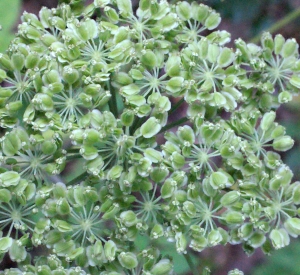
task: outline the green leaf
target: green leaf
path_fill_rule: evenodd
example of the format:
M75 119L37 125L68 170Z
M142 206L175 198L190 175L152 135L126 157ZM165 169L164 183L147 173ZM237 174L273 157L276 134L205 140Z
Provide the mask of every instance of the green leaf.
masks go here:
M0 31L0 52L4 52L13 38L14 37L11 33L11 30L15 23L19 14L21 1L19 0L1 0L0 3L0 24L2 27L2 31Z

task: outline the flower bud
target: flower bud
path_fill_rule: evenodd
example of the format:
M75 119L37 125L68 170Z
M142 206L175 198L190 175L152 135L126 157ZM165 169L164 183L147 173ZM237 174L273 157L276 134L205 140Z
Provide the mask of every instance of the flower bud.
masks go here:
M66 215L70 213L71 209L71 208L66 198L63 198L61 199L57 202L56 209L58 213L58 214L62 215Z
M162 166L158 167L154 167L151 171L150 174L151 179L156 183L159 183L164 181L167 176L168 176L169 172L168 168L162 165Z
M209 182L211 186L215 189L222 189L226 187L228 185L229 181L228 177L227 177L226 173L222 172L214 172L210 175L209 180Z
M6 189L0 189L0 202L3 203L9 203L10 199L11 201L12 196L10 191Z
M186 21L190 19L192 15L192 11L191 7L189 3L185 1L181 2L179 2L176 6L176 12L181 19Z
M97 148L96 148L92 146L84 145L86 146L83 146L80 150L80 152L84 159L88 160L92 160L96 158L97 156L98 158L98 152Z
M112 8L108 6L107 5L104 9L104 12L105 14L108 18L111 23L116 24L119 20L119 16L115 9Z
M222 240L222 236L220 232L218 230L214 229L210 231L207 237L208 241L208 245L211 246L215 246L219 244Z
M17 172L13 171L8 171L1 174L0 175L0 186L7 187L11 186L15 186L19 183L20 179L20 175Z
M9 237L4 237L0 238L0 253L4 254L5 253L8 251L11 246L13 242L13 239Z
M289 136L280 136L282 137L275 138L272 145L274 149L274 150L281 151L286 151L292 148L294 144L294 140Z
M161 189L161 195L163 199L169 198L173 196L174 193L177 188L176 187L171 179L167 179L163 185Z
M113 166L108 172L107 175L107 179L110 180L115 180L119 178L120 177L123 170L123 167L119 165L117 165Z
M13 241L13 242L10 248L9 249L9 255L11 260L16 262L20 262L24 261L27 255L26 249L25 246L19 245L18 245L17 241Z
M150 238L152 239L156 239L164 236L164 230L162 225L160 224L155 224L152 229L150 234Z
M23 105L22 101L13 101L15 102L10 102L7 104L6 104L5 108L10 112L15 112L19 110L23 107Z
M279 93L278 98L278 102L282 104L282 103L286 103L291 101L293 97L291 93L287 91L281 91L283 92Z
M220 54L218 58L218 64L222 67L228 67L233 61L235 57L235 56L232 50L228 48L223 48L220 53Z
M120 207L118 203L113 203L104 214L103 213L102 219L107 220L107 219L111 219L120 211ZM108 203L110 203L109 201Z
M240 197L240 192L238 191L231 191L223 195L220 201L221 205L225 206L226 207L234 205L235 203L239 201Z
M72 226L67 222L63 220L56 220L55 222L55 226L58 230L60 232L69 232L73 230Z
M207 58L209 61L209 62L213 63L217 62L218 58L220 54L220 49L221 49L218 45L214 44L210 44L208 48L208 51Z
M217 194L218 190L211 185L210 181L210 177L207 177L203 179L202 185L203 191L206 195L210 197L214 197Z
M55 253L59 256L65 256L69 253L71 253L71 251L75 249L75 244L73 240L66 241L60 240L59 242L54 244L54 249Z
M123 224L127 227L129 227L134 226L137 222L138 221L136 216L134 212L130 210L126 211L125 211L120 214L120 219L122 223Z
M183 167L185 163L185 159L182 155L175 151L175 153L174 151L170 157L171 163L172 163L172 167L177 170L178 169L182 168Z
M258 248L262 246L266 239L265 235L263 234L265 233L258 232L254 232L248 240L248 244L252 246L254 248Z
M110 240L106 242L104 246L104 252L105 256L109 262L111 262L115 260L115 259L117 248L116 244L111 240Z
M64 80L70 85L71 85L76 82L79 78L79 72L77 70L70 67L65 67L63 71L63 74L62 75Z
M154 117L150 117L141 127L141 134L146 138L150 138L156 135L161 129L161 125L160 125L158 120Z
M56 16L55 16L51 18L51 25L60 30L63 31L66 29L66 23L63 18Z
M260 124L260 128L264 131L265 131L269 130L271 126L272 126L274 121L276 117L276 113L274 111L270 111L270 112L264 114L263 118L262 119Z
M14 67L12 62L8 56L9 55L0 53L0 65L1 65L6 69L12 71L10 70L14 70Z
M116 0L117 6L122 17L126 18L131 16L133 12L132 9L132 2L129 0Z
M214 12L211 12L207 18L204 23L204 25L208 30L212 30L216 28L220 24L221 20L220 14L213 11Z
M296 54L298 51L299 46L295 39L288 39L284 44L281 51L281 54L283 58L287 58Z
M145 50L147 51L143 54L142 53L141 60L142 64L146 66L146 67L153 68L156 66L157 66L157 60L156 56L153 51L149 50Z
M229 270L228 275L243 275L245 274L241 271L237 269L235 269L230 271Z
M14 68L15 69L19 71L21 71L24 66L25 62L25 59L23 55L18 53L16 53L12 55L11 58Z
M151 271L150 271L152 275L162 275L169 274L173 267L169 259L162 259L152 267Z
M238 230L238 235L245 240L246 240L252 235L253 231L253 224L251 223L244 223Z
M189 247L198 252L200 252L204 250L208 245L208 243L207 238L203 236L200 236L192 240Z
M300 89L300 77L296 75L292 75L292 76L289 81L291 85L297 88L298 89Z
M175 236L176 244L176 249L178 253L186 253L187 241L185 236L180 232L178 232L178 234L177 232Z
M193 218L194 217L196 213L196 209L194 204L193 203L189 201L185 201L183 204L183 205L182 209L187 216L191 218Z
M264 48L267 48L271 50L271 52L274 48L274 42L271 34L267 32L264 32L261 37L261 43Z
M280 34L277 34L274 39L274 52L276 55L280 54L280 53L282 50L283 46L285 42L285 41L284 37Z
M296 236L300 235L300 219L298 218L289 218L284 224L285 227L288 233L293 237L298 237Z
M291 185L292 186L293 186L292 192L293 202L296 204L300 204L300 182L296 182Z
M288 245L290 243L290 239L286 231L287 230L281 229L273 229L270 234L270 236L269 236L275 249L279 249L284 247Z
M122 267L123 267L127 269L131 269L135 268L138 264L138 261L136 255L130 252L122 252L118 255L118 259Z
M224 218L225 218L225 221L229 224L242 224L244 221L244 215L243 217L242 213L235 211L229 211L231 212L227 212Z
M168 82L166 88L170 93L171 91L171 94L175 94L181 91L184 80L184 78L179 76L175 76L177 77L172 77Z

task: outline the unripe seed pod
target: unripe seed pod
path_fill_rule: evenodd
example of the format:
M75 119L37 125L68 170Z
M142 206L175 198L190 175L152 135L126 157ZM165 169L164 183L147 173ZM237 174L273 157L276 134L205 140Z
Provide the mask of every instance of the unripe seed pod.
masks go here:
M185 1L181 2L179 2L176 6L176 11L179 16L182 20L189 20L191 18L192 14L192 10L190 4Z
M13 243L13 239L9 237L1 237L0 240L0 252L2 253L6 253L9 249Z
M169 273L172 269L172 265L169 259L162 259L152 267L151 271L150 271L152 275L162 275L169 274Z
M79 74L78 70L74 69L70 67L65 67L65 68L62 75L64 80L70 85L72 85L74 83L78 80L80 75Z
M152 68L156 66L157 65L157 61L156 56L151 50L145 50L147 51L143 54L142 55L141 60L142 64L150 68Z
M53 143L51 140L47 140L43 142L42 147L42 152L47 155L51 155L55 153L57 150L57 146L54 141Z
M270 111L270 112L264 114L264 115L261 121L260 126L263 131L267 131L272 125L276 117L276 113L274 111Z
M39 61L39 55L35 53L30 53L27 57L26 55L25 64L26 68L30 69L34 69L37 65Z
M276 55L280 54L280 53L282 50L283 46L285 42L285 41L284 37L280 34L277 34L274 39L274 50L275 54L278 54Z
M266 237L264 233L260 232L254 232L252 236L250 237L248 241L249 245L250 245L254 248L258 248L262 246L266 239Z
M220 201L221 204L226 207L230 206L234 204L239 201L240 197L240 192L238 191L231 191L223 195Z
M134 226L137 222L138 221L136 216L134 212L130 210L126 211L125 211L120 214L120 219L122 223L123 224L127 227L129 227Z
M153 239L157 239L161 237L163 237L164 233L163 226L160 224L155 224L152 229L150 234L150 238Z
M300 235L300 219L298 218L289 218L284 224L285 227L288 232L291 236L296 237L299 235Z
M10 191L6 189L0 189L0 202L3 203L7 203L11 200L12 196Z
M234 211L229 211L231 212L226 213L225 217L225 221L229 224L242 224L244 221L244 217L242 213Z
M7 77L6 72L4 70L0 69L0 83Z
M14 70L14 67L12 62L8 56L9 55L5 54L0 53L0 65L2 65L5 69L10 70Z
M295 39L288 39L284 44L281 51L281 54L283 58L287 58L294 55L298 52L299 45L297 43Z
M105 256L109 262L115 261L114 260L116 255L117 247L115 243L111 240L110 240L106 242L104 246L104 250Z
M138 261L136 255L130 252L121 252L118 257L118 259L120 263L123 267L127 269L131 269L135 268L138 264Z
M294 140L289 136L280 136L282 137L275 138L272 145L274 149L274 150L281 151L286 151L292 148L294 144Z
M25 59L23 55L18 53L14 53L11 57L11 58L14 68L15 69L19 71L21 71L24 66L25 62Z

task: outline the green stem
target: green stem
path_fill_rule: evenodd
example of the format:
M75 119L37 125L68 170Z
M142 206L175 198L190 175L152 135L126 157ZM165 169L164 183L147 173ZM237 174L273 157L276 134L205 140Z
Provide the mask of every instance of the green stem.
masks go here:
M188 119L187 117L186 117L184 117L180 119L165 126L161 129L159 133L162 133L168 130L181 124L189 120Z
M84 172L68 182L67 185L73 185L73 184L78 182L79 181L80 181L85 178L88 174L85 170Z
M169 114L171 114L175 112L181 105L184 101L184 98L181 98L171 109L169 112Z
M67 154L66 159L67 160L77 159L82 158L82 155L79 153L72 153L74 154L70 153L72 154Z
M286 16L274 24L270 27L265 30L263 31L273 33L279 30L285 26L287 25L298 17L300 16L300 8L299 8L295 10L286 15ZM254 43L258 43L260 39L261 35L261 33L260 33L250 40L250 42Z
M136 118L133 124L130 129L130 134L133 135L136 130L146 121L146 118L142 117L144 118Z
M183 254L185 258L185 259L188 264L193 275L198 275L199 273L197 269L192 260L190 253L185 253L187 254Z
M115 118L118 118L118 109L116 95L115 89L112 87L111 86L109 81L106 82L107 86L107 87L110 92L112 96L111 95L111 99L108 104L109 104L110 111L114 114Z

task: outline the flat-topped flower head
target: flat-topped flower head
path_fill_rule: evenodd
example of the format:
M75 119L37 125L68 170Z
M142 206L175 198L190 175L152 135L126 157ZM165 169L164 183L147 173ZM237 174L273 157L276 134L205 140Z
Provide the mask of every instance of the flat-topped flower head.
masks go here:
M197 253L216 245L241 244L248 255L260 247L265 254L288 245L291 238L300 235L300 221L297 206L300 202L300 183L292 181L293 173L279 154L288 150L295 144L284 128L276 122L276 111L282 103L290 102L300 87L300 78L298 45L294 39L285 39L280 35L263 34L260 46L237 39L231 48L225 45L230 41L230 33L217 29L221 20L219 13L206 5L179 0L174 4L164 0L140 0L135 8L131 0L96 0L85 6L84 1L72 1L52 9L42 8L38 16L24 12L16 36L6 52L0 55L0 217L0 256L7 254L19 267L5 270L4 274L11 274L170 275L175 274L172 261L164 252L165 242L170 242L174 253L184 254L188 260L192 249ZM37 258L30 255L32 249L43 249L43 256ZM227 274L244 274L236 268ZM209 268L205 268L202 274L210 274Z

